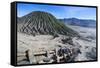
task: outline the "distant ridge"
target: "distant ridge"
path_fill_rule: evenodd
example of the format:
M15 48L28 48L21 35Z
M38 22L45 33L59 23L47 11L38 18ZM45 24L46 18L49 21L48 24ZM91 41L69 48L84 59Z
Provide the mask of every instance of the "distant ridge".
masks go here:
M32 12L20 18L18 18L17 22L18 20L18 31L21 32L28 34L34 35L41 34L45 34L43 35L47 34L54 35L59 35L59 34L63 35L74 36L78 36L78 33L70 28L64 25L64 23L63 23L58 20L51 14L46 12L40 11L36 11Z
M96 27L96 21L94 20L87 19L83 19L71 18L65 18L63 19L59 19L60 21L65 23L66 24L74 25L78 26L87 27Z

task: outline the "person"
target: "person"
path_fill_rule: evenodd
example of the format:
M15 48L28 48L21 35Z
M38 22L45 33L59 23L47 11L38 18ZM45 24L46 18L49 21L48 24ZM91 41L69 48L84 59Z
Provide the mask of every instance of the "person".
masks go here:
M27 61L31 61L29 59L29 50L26 50L25 53L26 53L26 57Z
M53 61L52 63L57 63L57 59L56 50L54 50L54 52L51 58Z
M57 54L59 57L63 56L63 49L60 45L58 50L57 48Z

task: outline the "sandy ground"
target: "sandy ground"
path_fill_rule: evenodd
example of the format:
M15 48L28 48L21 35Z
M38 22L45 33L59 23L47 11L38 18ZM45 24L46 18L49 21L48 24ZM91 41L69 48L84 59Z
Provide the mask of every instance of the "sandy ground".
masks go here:
M76 26L70 26L70 27L78 32L79 32L79 34L89 40L91 41L89 41L81 39L79 39L76 37L75 36L72 40L75 45L76 46L74 46L67 44L63 44L61 40L61 39L65 37L66 36L61 36L56 38L52 38L54 37L50 35L39 35L33 36L22 33L19 33L18 31L18 40L17 44L18 42L17 51L17 55L24 55L23 57L19 57L17 58L18 62L19 60L23 60L17 63L20 64L31 64L28 62L21 59L25 58L23 59L27 58L25 56L25 51L28 50L32 50L33 55L35 53L41 53L43 51L50 51L55 49L59 46L57 45L65 46L69 48L74 47L80 48L80 49L82 53L81 54L77 54L79 55L73 60L76 61L85 61L90 60L94 60L96 59L91 59L89 56L88 58L86 54L89 53L91 54L91 51L94 47L94 51L96 47L96 30L93 28L87 28ZM42 60L44 58L43 55L41 60L41 57L37 57L38 61ZM94 53L91 55L95 56L95 50ZM92 37L94 38L91 38Z

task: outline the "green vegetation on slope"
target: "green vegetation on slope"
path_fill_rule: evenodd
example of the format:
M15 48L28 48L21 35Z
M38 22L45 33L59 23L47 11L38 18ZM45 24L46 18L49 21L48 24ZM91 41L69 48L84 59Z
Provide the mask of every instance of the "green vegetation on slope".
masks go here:
M65 24L61 22L55 18L52 14L46 12L38 11L34 11L36 12L32 12L27 15L22 17L21 19L20 17L20 22L21 26L19 27L18 27L20 32L24 32L25 33L34 35L39 34L44 34L57 35L61 34L62 35L74 36L78 36L78 33L65 25L63 25Z

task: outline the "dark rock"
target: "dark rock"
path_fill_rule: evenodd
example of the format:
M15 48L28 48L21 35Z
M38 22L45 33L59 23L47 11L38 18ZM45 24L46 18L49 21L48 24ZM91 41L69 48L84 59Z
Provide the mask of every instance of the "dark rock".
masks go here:
M45 62L50 62L51 59L47 57L42 60Z
M63 39L62 38L62 42L63 44L67 43L71 45L73 45L73 42L71 37Z

